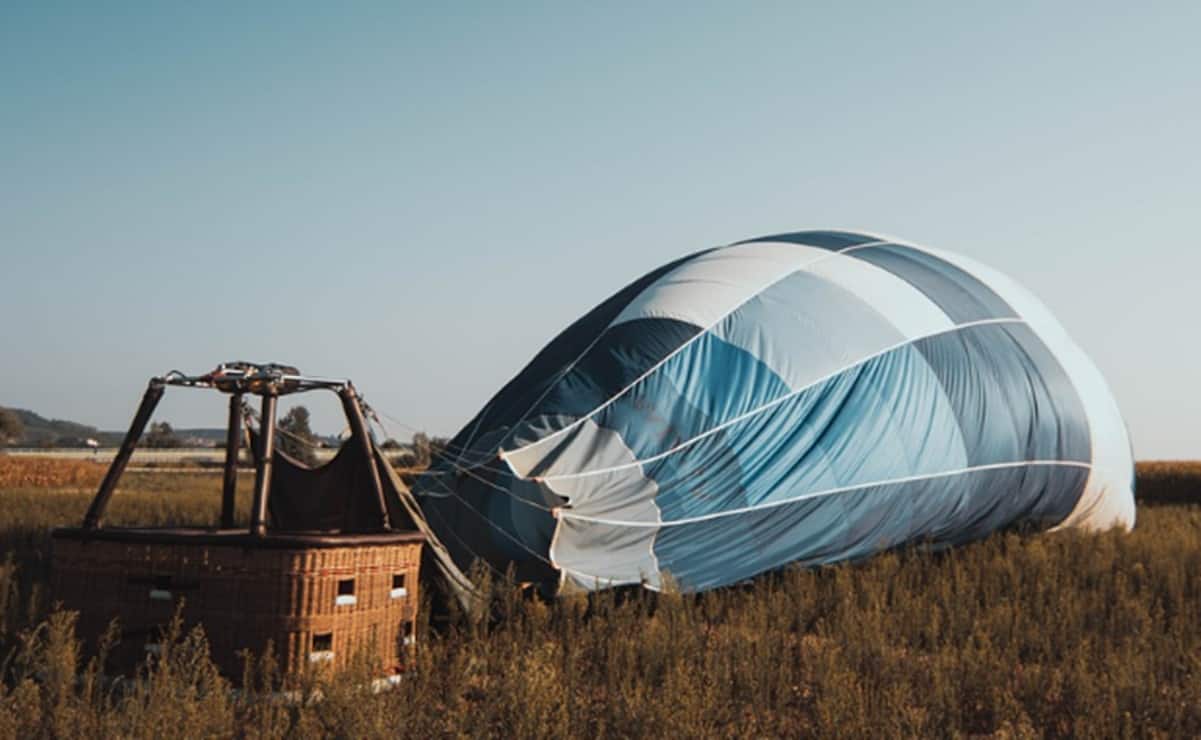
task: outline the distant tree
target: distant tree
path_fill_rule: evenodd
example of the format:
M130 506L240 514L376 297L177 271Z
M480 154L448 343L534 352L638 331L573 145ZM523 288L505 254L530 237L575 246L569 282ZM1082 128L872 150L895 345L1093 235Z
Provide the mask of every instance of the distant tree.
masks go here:
M424 433L418 432L409 443L401 443L391 438L384 443L381 447L389 452L389 459L392 464L403 471L402 476L407 474L411 471L423 470L429 466L429 456L428 439Z
M318 461L314 449L318 445L318 441L310 426L310 413L305 406L299 405L292 408L278 421L277 428L281 433L278 438L278 448L287 455L310 466L316 465Z
M178 437L170 424L164 421L151 424L149 430L143 435L142 442L142 446L150 448L177 448L182 446L182 440Z
M432 452L430 439L428 435L423 432L416 432L412 438L411 445L414 461L413 466L422 469L429 467L432 460Z
M428 468L440 457L444 455L450 440L442 437L431 437L423 432L416 432L408 443L399 443L391 438L381 446L389 452L388 459L402 479L408 485L412 485L420 473Z
M440 457L445 451L449 442L446 438L436 437L432 438L424 432L416 432L408 444L400 444L391 439L383 447L396 452L389 458L397 467L415 470L423 470L431 466L436 458Z
M14 410L5 408L0 408L0 444L16 444L24 437L24 424L19 416Z

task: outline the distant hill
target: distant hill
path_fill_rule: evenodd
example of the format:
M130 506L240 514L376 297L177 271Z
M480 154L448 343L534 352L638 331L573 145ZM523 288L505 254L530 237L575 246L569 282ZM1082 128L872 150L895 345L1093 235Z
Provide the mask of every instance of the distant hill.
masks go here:
M25 409L13 409L24 425L24 437L17 442L17 446L36 446L47 445L70 446L82 446L85 440L89 438L97 439L102 444L108 444L104 434L95 427L68 420L48 419L32 411Z
M43 446L66 447L83 447L87 439L95 439L104 447L119 446L127 430L100 430L95 427L70 420L48 419L30 410L13 408L24 425L24 436L11 447L36 447ZM226 432L225 428L176 428L173 432L189 447L214 446L225 441ZM328 447L339 447L340 441L336 435L318 435L318 439Z
M87 439L95 439L103 446L118 446L125 435L125 430L104 431L92 426L70 420L48 419L29 409L13 409L24 425L24 436L12 446L25 447L53 446L58 447L80 447L85 445ZM225 430L216 428L175 429L176 434L188 446L199 446L212 445L225 439Z

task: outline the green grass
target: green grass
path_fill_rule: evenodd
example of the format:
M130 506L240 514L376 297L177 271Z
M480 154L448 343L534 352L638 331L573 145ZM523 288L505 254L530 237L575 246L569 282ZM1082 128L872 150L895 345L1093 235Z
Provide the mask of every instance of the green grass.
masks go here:
M121 689L102 682L73 645L69 615L53 614L45 594L48 526L79 521L91 492L0 491L0 546L11 554L0 572L0 638L9 653L0 703L0 737L115 735L131 737L296 736L386 737L831 736L1177 737L1201 735L1201 507L1188 504L1142 506L1134 533L1093 535L1070 532L1031 536L1008 533L945 553L895 552L852 565L782 572L743 586L702 595L613 593L541 603L496 585L497 620L452 619L448 633L420 632L417 664L396 690L374 696L363 689L365 675L321 683L322 702L283 703L262 688L272 682L269 662L247 691L235 692L208 665L202 638L180 634L167 658ZM211 524L218 511L220 476L133 476L113 500L111 522Z

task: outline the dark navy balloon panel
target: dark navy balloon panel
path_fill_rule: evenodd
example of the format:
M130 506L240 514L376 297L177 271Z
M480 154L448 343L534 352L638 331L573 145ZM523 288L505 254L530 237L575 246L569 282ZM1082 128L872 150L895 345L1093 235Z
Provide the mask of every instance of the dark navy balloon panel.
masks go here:
M869 243L877 243L882 240L874 236L838 231L803 231L771 235L736 243L739 244L773 242L800 244L838 251L851 247Z
M901 277L925 295L957 323L987 319L1016 317L1014 311L990 288L981 281L958 267L927 253L904 246L890 244L868 247L856 251L855 258L868 261Z
M510 429L519 421L547 394L555 390L566 373L575 368L579 361L595 348L609 324L639 292L682 263L699 255L690 255L653 270L621 290L572 324L545 347L510 381L486 405L451 441L452 448L458 450L470 449L471 454L460 456L486 460L495 455L497 447L478 443L478 437L486 430ZM597 352L604 352L606 348L603 344Z
M701 589L731 584L789 564L809 565L852 560L917 541L937 548L969 542L1004 528L1129 527L1134 523L1131 446L1116 405L1100 373L1039 302L1006 276L965 257L866 234L820 231L777 234L691 255L644 276L567 329L471 421L416 489L432 529L462 568L480 559L499 570L514 566L522 579L570 589L635 584Z

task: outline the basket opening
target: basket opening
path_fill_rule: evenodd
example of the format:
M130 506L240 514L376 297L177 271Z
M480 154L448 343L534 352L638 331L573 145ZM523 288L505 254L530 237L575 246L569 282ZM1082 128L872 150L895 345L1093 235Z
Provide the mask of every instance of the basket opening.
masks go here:
M331 631L326 633L317 633L312 636L312 650L315 652L323 652L332 651L333 647L333 635Z
M340 579L337 583L337 596L343 596L354 595L355 591L355 581L353 577L348 579Z
M392 576L392 589L402 589L406 587L405 574L403 573L399 573Z

